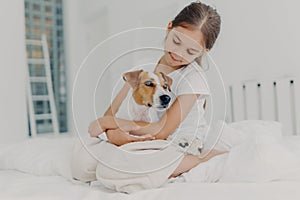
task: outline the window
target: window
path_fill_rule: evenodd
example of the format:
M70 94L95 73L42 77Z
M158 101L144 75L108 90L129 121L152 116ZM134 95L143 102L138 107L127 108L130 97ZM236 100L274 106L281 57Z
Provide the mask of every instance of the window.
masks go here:
M41 20L40 22L40 17L38 16L34 16L33 18L34 24L40 24ZM28 19L27 18L27 20L28 20Z
M51 18L47 17L45 20L45 24L49 26L53 25L52 24L52 22Z
M52 11L52 7L50 6L46 6L45 9L46 12L50 13Z
M57 25L62 25L62 20L60 19L57 20Z
M34 34L37 35L41 35L41 29L39 28L34 28Z
M51 37L52 33L51 29L47 29L46 28L45 33L49 39ZM49 49L51 47L51 43L49 40L48 45Z
M33 4L33 10L36 11L40 11L40 5L36 4Z
M66 71L64 54L63 21L63 1L59 0L24 0L25 10L26 38L29 39L40 39L42 34L46 34L48 42L51 70L51 74L53 85L54 94L57 111L60 132L67 132L67 105ZM28 65L31 76L45 76L44 66L40 64ZM42 50L31 46L27 46L27 56L33 58L39 58L43 57ZM49 129L49 120L41 120L37 122L39 130L46 131ZM46 113L49 106L44 102L42 101L35 104L36 110ZM37 85L32 85L33 92L39 91L40 92L47 92L45 86L36 84Z
M31 57L36 58L42 58L43 55L41 50L34 50L33 52L33 56Z
M62 14L62 9L61 8L57 8L56 10L56 14Z

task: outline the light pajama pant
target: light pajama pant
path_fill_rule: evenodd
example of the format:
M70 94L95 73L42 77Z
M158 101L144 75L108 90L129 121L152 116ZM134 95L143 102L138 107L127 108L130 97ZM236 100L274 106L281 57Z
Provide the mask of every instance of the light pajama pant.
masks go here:
M134 142L122 146L122 149L105 141L98 138L82 137L82 142L86 145L82 145L81 141L78 138L74 143L71 166L73 178L86 182L98 180L105 186L114 190L129 193L143 189L155 188L164 184L180 163L184 154L174 145L166 145L168 142L164 140L157 140L142 142ZM204 145L204 149L215 149L223 151L229 151L231 147L239 143L245 139L244 135L240 132L230 127L224 121L219 121L208 134ZM151 146L152 150L142 151L134 151L150 148ZM159 150L161 148L164 150Z
M98 180L105 186L110 189L122 192L130 193L144 189L156 188L162 185L167 181L169 176L173 173L184 157L182 152L178 151L176 147L163 140L158 140L130 143L122 146L122 149L106 141L95 138L84 138L83 140L85 147L78 138L74 143L71 166L73 178L86 182Z

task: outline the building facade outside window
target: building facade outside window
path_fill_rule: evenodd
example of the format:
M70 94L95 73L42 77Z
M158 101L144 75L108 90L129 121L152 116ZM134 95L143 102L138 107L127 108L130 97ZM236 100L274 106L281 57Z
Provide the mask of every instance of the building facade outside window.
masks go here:
M47 36L50 60L51 72L51 79L52 77L54 95L57 111L60 132L67 132L68 129L67 124L67 99L66 70L64 53L63 22L63 4L62 0L24 0L25 7L26 39L41 39L41 35L44 34ZM27 46L27 58L43 58L42 47L34 46ZM29 72L31 76L45 76L44 66L37 64L29 64ZM36 114L45 113L49 110L49 102L45 101L36 101L34 104ZM37 120L37 127L39 133L52 131L50 130L51 124L51 120ZM47 92L46 83L32 83L31 86L33 94L36 92L40 94Z

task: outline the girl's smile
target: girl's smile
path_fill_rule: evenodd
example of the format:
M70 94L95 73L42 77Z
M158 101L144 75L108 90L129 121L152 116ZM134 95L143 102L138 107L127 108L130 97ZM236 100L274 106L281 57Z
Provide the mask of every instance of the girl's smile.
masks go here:
M170 52L168 52L168 53L170 57L174 62L178 62L180 63L183 61L180 59L175 58L173 54Z

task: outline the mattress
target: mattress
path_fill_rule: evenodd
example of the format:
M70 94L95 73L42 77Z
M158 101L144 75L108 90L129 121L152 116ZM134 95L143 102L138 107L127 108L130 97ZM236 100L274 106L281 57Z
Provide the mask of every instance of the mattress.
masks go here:
M186 199L233 200L247 199L278 200L286 199L287 200L299 200L300 196L300 189L299 191L300 182L294 181L286 181L262 183L178 183L170 184L161 188L142 191L130 194L118 193L107 190L99 185L91 186L87 184L75 184L60 176L37 176L13 170L0 170L0 199L3 200L9 199L11 200L16 199L29 200L40 199L80 200L105 199L109 200L124 199L150 200L159 199Z
M82 199L141 199L145 200L150 199L208 199L229 200L241 199L245 200L250 199L277 200L288 199L286 200L300 199L300 173L282 173L280 177L272 176L272 173L262 179L255 178L251 179L253 172L261 167L260 165L252 165L253 161L259 164L258 160L246 162L235 158L248 157L243 154L231 154L227 157L216 157L175 179L170 179L168 183L159 188L140 191L131 194L119 193L105 188L100 182L84 183L72 179L70 171L70 161L74 138L75 137L70 136L53 139L39 138L26 140L0 146L0 199L62 199L71 200ZM271 145L273 154L260 147L262 158L269 158L270 164L275 160L275 165L270 165L265 169L261 169L267 171L273 171L276 167L286 172L292 172L285 169L291 169L300 171L300 165L294 161L300 157L300 136L282 136L280 142L281 146ZM228 162L224 166L232 170L227 170L227 177L223 179L219 177L220 181L216 181L206 174L215 174L216 166L220 166L224 160L231 160L232 163ZM239 124L239 126L252 133L259 128L257 125L245 128L245 124ZM275 129L260 126L261 130L269 130L269 132L274 133ZM243 168L243 164L248 166L248 171L243 171L238 168ZM242 146L234 152L237 153L247 146ZM277 147L282 148L279 153ZM295 168L288 168L290 164ZM270 146L270 141L265 144ZM251 154L248 158L257 154ZM283 155L282 150L287 153ZM239 128L236 124L234 128ZM286 154L289 152L294 154Z

